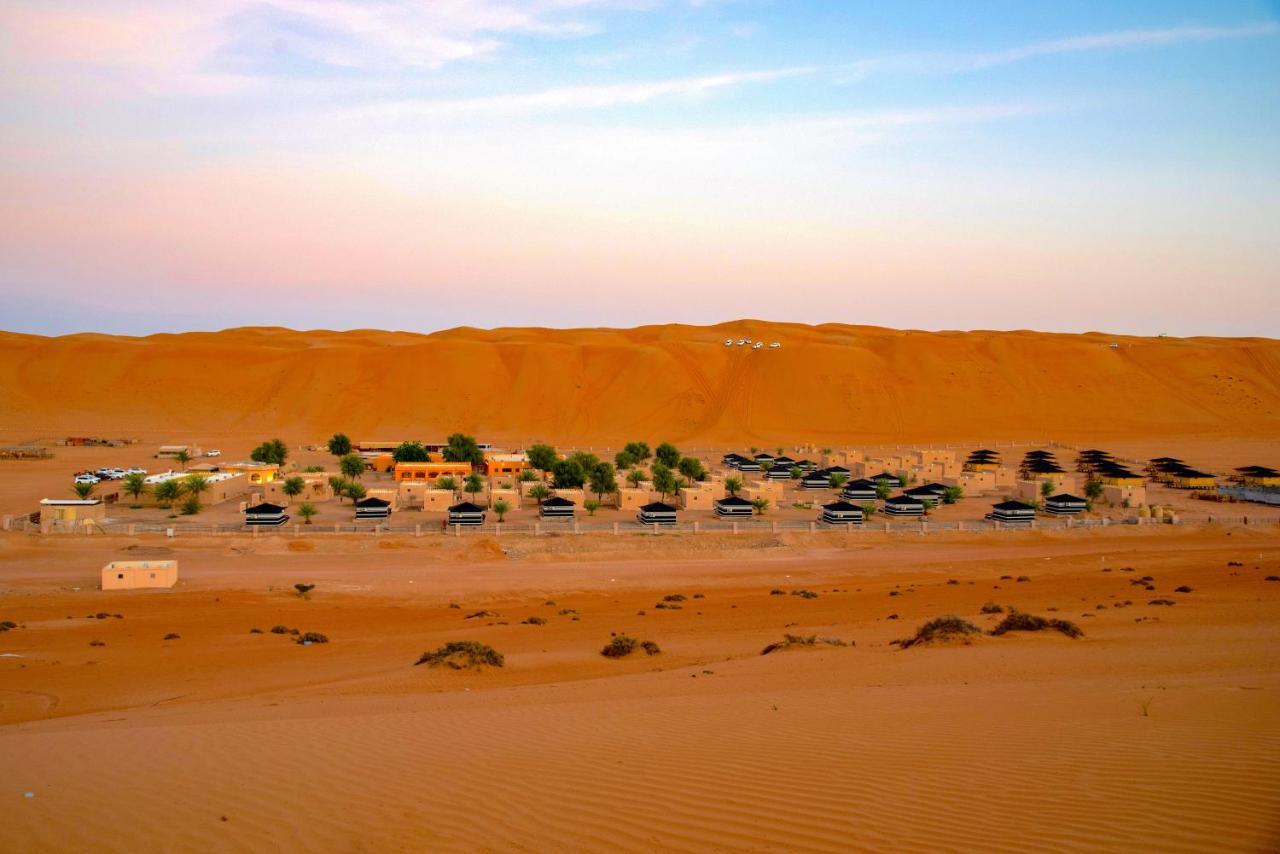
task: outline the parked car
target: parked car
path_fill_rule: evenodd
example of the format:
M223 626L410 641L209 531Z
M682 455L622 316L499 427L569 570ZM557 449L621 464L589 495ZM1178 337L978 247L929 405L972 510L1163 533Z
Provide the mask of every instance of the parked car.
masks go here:
M100 482L100 478L99 478L93 474L87 473L79 474L74 478L75 483L83 483L96 484Z
M221 455L221 451L218 449L213 449L206 451L205 456L208 457L218 457Z
M775 342L770 343L770 348L772 349L776 349L781 347L781 346L780 342Z
M727 339L723 342L725 346L732 346L733 344L733 340L731 339Z
M126 470L126 474L146 474L147 470L137 467L132 467Z

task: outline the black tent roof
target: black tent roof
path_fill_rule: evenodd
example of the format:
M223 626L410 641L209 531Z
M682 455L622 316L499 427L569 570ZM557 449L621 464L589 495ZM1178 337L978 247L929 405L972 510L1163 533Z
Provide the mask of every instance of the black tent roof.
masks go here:
M1246 475L1258 477L1273 477L1280 476L1280 471L1266 466L1252 465L1241 467L1234 470L1240 473Z
M660 502L652 502L641 507L640 510L647 513L662 512L675 512L677 508L673 506Z
M867 479L856 479L845 484L845 489L874 489L878 484L872 480Z
M470 502L462 502L448 508L448 512L453 513L471 513L484 512L485 508Z
M855 511L861 510L860 507L844 500L839 500L834 502L822 505L824 510L844 512Z
M244 512L247 514L276 514L283 513L286 507L267 502L262 503L246 508Z
M737 496L730 496L715 500L717 504L725 506L745 506L750 507L752 502Z
M358 500L355 504L356 507L386 507L391 504L388 500L372 496Z
M904 494L886 500L886 505L890 504L899 505L908 505L923 504L923 501Z
M1048 498L1047 501L1063 503L1063 502L1080 503L1087 503L1086 499L1067 493L1062 493Z
M560 507L573 506L576 504L572 500L564 498L560 496L552 496L542 501L541 506L545 507L549 506L554 507Z
M993 508L999 510L1034 510L1034 506L1025 502L1014 500L1008 500L993 505Z

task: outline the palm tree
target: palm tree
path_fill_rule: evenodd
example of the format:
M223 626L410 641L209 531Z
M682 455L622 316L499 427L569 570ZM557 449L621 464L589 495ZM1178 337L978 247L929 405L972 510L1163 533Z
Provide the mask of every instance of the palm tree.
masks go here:
M185 449L183 449L178 451L174 459L179 462L184 470L191 459L191 454Z
M342 500L348 481L344 478L340 476L329 476L328 483L333 493L341 504Z
M308 501L304 501L299 505L298 510L299 515L304 518L306 524L310 525L312 517L318 513L314 504Z
M552 491L543 483L538 483L530 489L529 496L535 500L540 505L546 499L552 496Z
M502 523L505 515L510 509L510 505L505 499L499 499L494 502L492 508L494 512L498 517L498 522Z
M192 474L184 477L181 488L188 496L183 505L183 513L190 515L198 513L201 508L200 495L211 488L211 484L205 476L197 474Z
M159 505L165 507L171 507L174 502L181 496L183 490L181 484L175 479L170 478L159 483L155 486L153 493L154 497Z
M96 488L96 484L89 482L75 482L72 487L74 492L79 499L84 500L88 499Z
M848 475L838 472L830 475L829 480L830 488L837 490L841 488L848 479Z
M523 495L523 484L536 482L542 479L536 470L529 468L521 470L518 480L520 494Z
M291 499L302 493L305 488L306 483L303 478L296 476L292 476L285 479L282 485L282 492Z
M148 489L145 473L135 472L126 475L123 479L122 483L124 491L129 494L136 500Z
M730 496L736 496L738 491L743 488L743 481L740 477L732 476L726 478L724 482L724 487Z
M762 497L758 497L751 500L751 505L758 515L762 515L769 505L769 500Z

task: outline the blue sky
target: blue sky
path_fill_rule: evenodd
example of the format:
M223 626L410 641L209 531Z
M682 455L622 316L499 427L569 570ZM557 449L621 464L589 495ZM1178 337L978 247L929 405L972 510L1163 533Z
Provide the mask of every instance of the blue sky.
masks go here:
M744 316L927 328L1020 328L1276 336L1280 304L1280 18L1276 3L829 3L752 0L448 0L409 2L193 0L189 3L10 0L0 11L0 177L8 189L0 203L0 292L9 308L0 328L52 334L86 330L135 333L262 324L331 328L390 327L425 331L457 325L627 325L665 321L712 322Z

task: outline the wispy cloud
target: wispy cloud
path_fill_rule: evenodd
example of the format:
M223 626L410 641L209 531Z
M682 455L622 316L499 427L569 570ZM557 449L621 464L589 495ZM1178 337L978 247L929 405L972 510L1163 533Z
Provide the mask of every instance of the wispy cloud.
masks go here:
M371 107L368 111L382 115L411 117L455 116L462 115L514 115L556 111L597 109L646 103L666 98L697 98L719 90L751 83L761 83L812 74L818 69L812 66L736 72L635 83L559 87L532 92L447 100L407 100Z

